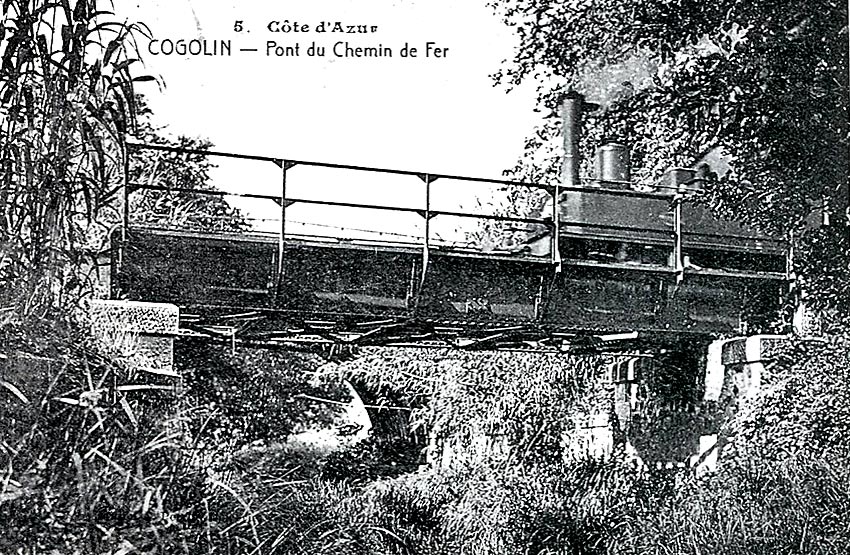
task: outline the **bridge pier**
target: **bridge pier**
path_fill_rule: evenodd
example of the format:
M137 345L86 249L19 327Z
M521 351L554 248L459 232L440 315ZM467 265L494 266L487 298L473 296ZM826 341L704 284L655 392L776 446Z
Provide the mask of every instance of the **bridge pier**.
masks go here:
M724 342L721 354L721 362L725 368L727 373L731 372L739 392L739 398L743 400L749 400L757 394L762 386L764 367L764 363L771 360L776 354L779 347L786 341L788 337L777 335L758 335L750 337L732 339Z
M174 340L178 333L179 325L179 310L176 305L164 303L155 303L120 300L92 300L89 306L89 315L93 332L111 349L115 349L120 357L126 357L132 361L134 369L151 374L179 378L179 374L175 371L173 357Z
M723 440L719 435L721 425L739 410L745 410L763 387L765 363L772 360L787 337L780 335L755 335L755 336L718 340L709 344L705 375L704 405L716 407L713 433L701 436L699 453L692 458L692 465L698 473L714 472L717 467Z
M698 473L715 472L725 439L721 435L721 427L740 410L747 410L764 385L766 365L773 359L788 337L780 335L755 335L679 346L676 350L650 357L621 358L609 364L611 406L609 410L588 416L570 450L576 454L607 457L620 445L640 463L651 467L690 467Z

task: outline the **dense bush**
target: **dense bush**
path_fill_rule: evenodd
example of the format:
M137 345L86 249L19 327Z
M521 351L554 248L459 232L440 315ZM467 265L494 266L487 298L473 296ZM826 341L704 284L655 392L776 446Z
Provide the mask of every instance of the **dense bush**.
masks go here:
M370 349L363 352L361 357L348 363L329 368L325 375L334 379L345 378L376 390L388 387L404 396L399 402L411 407L410 425L416 429L452 442L453 448L461 457L470 451L475 451L482 437L503 438L507 444L515 446L516 456L522 459L546 459L559 456L563 449L563 436L574 431L578 418L598 410L607 410L610 392L604 387L605 369L599 356L570 356L536 353L476 352L453 350L391 349Z
M345 394L337 387L311 385L310 378L314 369L322 363L320 357L298 353L288 353L267 349L239 349L233 352L229 346L216 345L203 341L183 340L175 350L175 363L185 380L185 403L196 408L190 424L193 433L205 447L221 447L234 450L255 441L282 441L301 424L319 425L331 422L335 413L332 405L320 403L303 396L324 397L338 397Z
M721 555L791 553L844 554L850 542L850 453L850 341L839 337L822 344L802 343L790 348L770 370L767 389L728 425L729 443L723 452L718 473L704 480L691 479L657 504L636 506L630 516L630 526L617 536L617 553L666 554L716 553Z
M370 437L343 450L329 454L321 463L321 477L326 480L346 481L359 485L387 477L394 477L415 471L424 462L422 454L405 438L385 438Z
M727 440L718 474L698 479L688 472L638 470L618 456L606 462L589 460L569 462L536 459L499 461L418 472L362 484L311 479L261 505L258 536L281 553L372 554L572 554L582 553L651 554L715 553L732 555L785 553L842 554L850 542L850 475L847 444L850 419L850 342L837 338L825 344L799 344L785 351L766 374L767 390L726 425Z

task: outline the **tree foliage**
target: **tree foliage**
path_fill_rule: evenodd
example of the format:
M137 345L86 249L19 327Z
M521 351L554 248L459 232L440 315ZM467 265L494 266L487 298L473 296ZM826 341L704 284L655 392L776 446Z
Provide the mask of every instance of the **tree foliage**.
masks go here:
M354 360L325 370L374 390L386 388L403 393L404 398L393 403L411 407L410 421L412 426L451 443L457 459L481 457L482 441L488 441L492 450L484 455L498 458L499 449L515 463L533 464L559 459L564 453L563 438L574 433L580 418L608 409L605 368L600 357L560 357L552 354L514 353L444 350L375 349ZM380 406L380 399L372 402Z
M83 262L81 248L89 227L113 201L119 188L126 133L132 128L135 117L134 84L153 77L132 75L133 64L139 61L134 36L147 31L143 25L116 22L106 2L96 0L58 1L7 0L3 4L3 19L0 34L0 181L0 288L25 313L42 310L54 303L63 288L73 288L73 280L63 279Z
M130 196L131 223L188 230L211 231L242 231L250 227L240 210L233 207L219 194L211 183L210 173L215 167L208 157L202 154L192 153L169 152L137 148L132 151L129 170L129 183L157 187L157 189L139 189ZM174 147L191 151L206 151L213 145L207 140L179 135L176 140L169 140L151 122L152 113L142 99L139 103L139 124L134 136L141 143L153 145Z
M614 136L631 144L636 179L650 186L671 166L692 166L713 150L730 157L730 169L710 186L705 200L722 215L742 221L765 232L797 238L802 270L826 273L841 279L827 283L816 275L807 282L815 300L826 304L839 302L846 313L848 241L843 219L847 203L848 149L848 62L847 3L834 0L773 0L698 2L691 0L579 0L574 2L493 0L489 3L517 33L521 42L514 59L495 75L496 82L512 88L528 80L537 80L539 109L550 114L565 91L573 87L603 106L587 118L587 156L596 140ZM555 119L542 123L526 144L526 156L508 173L523 180L557 180L558 158L554 145L559 131ZM811 211L822 204L837 226L814 233L804 224Z

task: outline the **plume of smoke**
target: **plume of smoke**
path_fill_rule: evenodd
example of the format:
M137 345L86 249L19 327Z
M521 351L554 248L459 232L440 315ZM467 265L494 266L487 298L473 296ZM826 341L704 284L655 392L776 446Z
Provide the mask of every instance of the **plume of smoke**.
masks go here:
M602 109L606 109L613 104L643 90L653 87L659 66L658 60L646 51L637 51L619 62L588 64L580 74L577 80L579 90L591 101L600 105Z

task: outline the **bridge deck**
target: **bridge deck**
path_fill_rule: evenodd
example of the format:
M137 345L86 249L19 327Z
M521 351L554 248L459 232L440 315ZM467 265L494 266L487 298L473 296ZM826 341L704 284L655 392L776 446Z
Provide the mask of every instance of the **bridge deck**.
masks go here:
M275 237L194 233L133 227L129 232L115 286L125 298L178 304L184 329L217 334L216 326L239 327L241 336L258 339L302 335L365 343L438 340L513 343L550 341L579 334L662 333L714 334L738 332L743 318L774 313L784 281L784 273L685 269L685 279L677 284L675 269L661 265L564 259L558 273L548 259L504 253L471 253L456 249L432 249L424 274L421 248L410 246L287 237L281 280L276 279L278 247Z
M402 207L287 197L287 171L297 164L283 160L246 157L276 163L283 175L281 194L226 194L275 204L280 210L277 233L168 229L132 222L129 194L140 190L152 194L226 195L219 191L202 191L140 183L128 185L127 218L113 238L113 296L135 300L174 303L180 307L183 332L219 337L236 335L248 341L314 341L371 344L436 342L465 346L555 346L610 335L625 337L688 334L738 333L743 322L759 327L775 317L786 285L784 244L752 232L735 223L718 221L699 205L682 202L682 195L578 187L567 191L537 184L551 199L560 198L558 210L547 215L467 213L444 207L438 211L430 195L436 178L500 186L526 184L321 164L317 167L416 176L426 188L424 207ZM292 204L317 205L338 209L395 211L410 214L424 224L404 242L368 235L362 239L296 234L286 229ZM437 242L432 221L436 216L494 222L495 234L513 234L511 241Z

